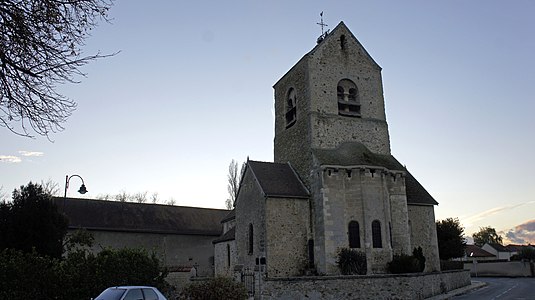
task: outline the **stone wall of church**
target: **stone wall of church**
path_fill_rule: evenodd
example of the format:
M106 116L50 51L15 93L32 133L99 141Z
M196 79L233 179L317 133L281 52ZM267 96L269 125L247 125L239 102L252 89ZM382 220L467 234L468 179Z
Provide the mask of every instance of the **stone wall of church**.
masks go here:
M387 184L389 190L391 215L391 231L392 247L395 254L412 254L412 251L410 241L410 232L408 222L408 212L405 180L403 172L391 172L386 174Z
M322 184L320 194L314 197L314 220L317 268L320 273L333 274L339 273L336 263L336 254L339 248L349 247L348 232L349 221L357 221L359 225L361 249L366 253L369 273L385 273L386 265L392 258L392 248L394 244L398 252L403 252L409 249L407 215L406 204L401 202L404 198L404 182L400 179L394 180L395 176L381 169L359 168L341 168L323 167L320 180ZM373 248L372 223L375 219L380 222L381 232L381 247ZM391 229L396 242L391 244Z
M309 123L310 118L309 113L310 106L309 99L308 74L306 62L302 60L275 84L275 127L274 150L274 162L283 163L291 162L291 164L301 176L301 178L308 187L309 181L308 174L311 166L310 145ZM288 93L291 88L295 89L296 103L296 122L290 127L286 128L286 119L287 99Z
M95 237L94 245L92 249L93 253L98 253L102 248L109 247L118 249L126 247L131 248L143 248L150 252L154 251L162 261L164 265L170 267L198 265L198 276L211 276L214 274L213 269L213 263L214 257L212 241L218 236L187 235L156 234L150 233L116 232L108 231L90 231Z
M370 119L346 117L342 117L336 114L316 113L311 113L311 120L312 132L311 142L313 148L329 148L334 149L344 142L351 141L356 141L362 143L373 152L381 154L390 154L390 146L388 136L388 127L386 122L374 119Z
M230 240L232 241L221 242L214 245L214 271L216 276L226 276L230 277L234 276L234 267L236 264L237 253L236 250L236 244L235 240Z
M308 263L308 253L307 244L310 230L309 223L309 203L308 199L283 198L268 198L266 201L266 243L267 275L270 277L285 277L303 275Z
M235 205L236 223L236 229L235 236L237 256L237 264L241 265L245 268L253 269L256 264L256 257L265 256L265 199L257 181L254 177L250 169L247 169L242 180L237 200ZM251 253L249 250L249 230L251 224L253 231L253 248Z
M411 236L411 248L422 247L424 256L426 257L426 261L425 272L440 271L440 263L438 249L438 243L436 229L434 210L434 206L408 205L408 212Z
M336 148L341 142L350 141L355 141L363 143L373 152L383 154L390 154L390 144L384 105L381 69L373 60L362 46L345 27L340 27L338 31L333 32L308 55L308 68L311 75L309 84L311 104L310 110L313 115L311 121L312 131L312 148ZM343 79L348 79L357 85L360 103L361 118L340 116L338 112L337 85Z
M471 284L470 275L466 269L457 271L391 275L351 276L324 276L293 278L267 279L262 284L261 299L330 299L334 300L345 299L424 299L439 295Z

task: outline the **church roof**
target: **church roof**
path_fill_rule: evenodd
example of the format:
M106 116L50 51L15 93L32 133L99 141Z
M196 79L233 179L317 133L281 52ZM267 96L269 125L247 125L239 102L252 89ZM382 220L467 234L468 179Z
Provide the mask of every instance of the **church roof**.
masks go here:
M356 142L347 142L341 144L337 149L313 149L314 156L320 165L358 166L374 166L383 167L390 170L402 171L406 173L405 181L407 198L407 203L415 205L436 205L438 204L422 185L416 179L413 175L409 172L391 155L382 155L371 152L367 147L360 143Z
M215 244L228 241L235 240L235 227L233 227L230 229L220 237L211 242L213 243L214 244Z
M222 231L221 219L225 217L229 212L228 210L189 207L153 204L149 204L74 198L63 198L57 197L52 200L58 205L58 210L66 215L69 220L69 228L85 228L89 230L116 231L127 232L156 233L219 236Z
M233 208L221 221L221 223L224 223L231 220L235 219L235 211Z
M251 170L258 182L265 196L270 197L309 198L309 193L308 191L298 176L289 163L278 163L254 161L249 160L247 165Z

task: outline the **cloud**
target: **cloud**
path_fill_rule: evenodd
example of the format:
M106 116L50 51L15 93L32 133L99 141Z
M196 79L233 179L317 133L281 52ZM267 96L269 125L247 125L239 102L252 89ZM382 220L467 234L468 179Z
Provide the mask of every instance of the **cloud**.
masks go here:
M497 207L490 209L462 219L462 223L467 227L470 227L475 223L488 217L499 213L505 211L513 209L517 207L522 206L527 204L531 204L535 203L535 201L528 201L530 202L525 202L517 204Z
M43 152L33 151L26 151L20 150L22 151L18 151L19 154L26 157L39 157L44 155L44 153Z
M9 163L20 163L21 161L21 159L20 158L16 156L6 155L0 155L0 162Z
M506 240L510 243L519 244L525 244L529 243L531 244L535 244L535 219L533 219L521 224L514 227L515 228L509 229L506 233L505 231L505 236Z

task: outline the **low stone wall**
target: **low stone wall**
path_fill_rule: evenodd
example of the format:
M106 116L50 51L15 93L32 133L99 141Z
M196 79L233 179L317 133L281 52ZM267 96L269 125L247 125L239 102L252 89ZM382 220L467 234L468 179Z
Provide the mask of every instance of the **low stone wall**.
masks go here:
M533 262L511 261L513 262L491 262L465 263L463 268L470 270L470 274L473 276L506 277L531 277L535 275L534 272L535 267Z
M409 274L393 275L343 276L327 276L265 279L260 285L262 299L337 299L423 299L444 293L471 284L470 275L467 270L458 270L442 272ZM259 298L257 293L256 298Z

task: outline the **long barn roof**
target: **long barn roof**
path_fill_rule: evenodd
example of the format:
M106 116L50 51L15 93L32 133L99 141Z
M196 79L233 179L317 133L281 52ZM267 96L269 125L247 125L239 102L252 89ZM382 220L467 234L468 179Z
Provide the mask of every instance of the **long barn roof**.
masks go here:
M229 212L228 210L153 204L149 204L76 198L63 198L57 197L52 200L58 205L58 210L66 215L69 220L69 228L85 228L89 230L154 233L219 236L222 232L222 226L220 222Z

